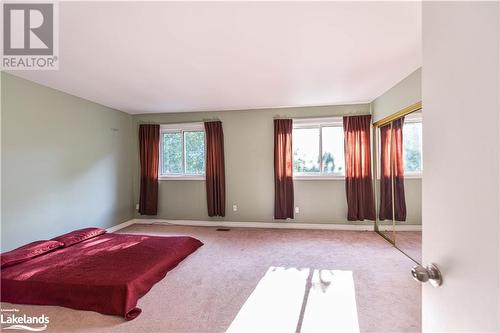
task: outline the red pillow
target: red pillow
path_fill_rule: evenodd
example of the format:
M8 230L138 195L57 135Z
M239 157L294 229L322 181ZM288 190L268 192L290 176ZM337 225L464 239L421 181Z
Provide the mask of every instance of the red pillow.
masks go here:
M11 251L7 252L1 254L1 266L2 268L24 262L41 255L56 249L64 246L65 245L61 242L53 240L39 240L41 241L36 241L23 246Z
M65 248L83 241L97 236L106 233L106 230L101 228L91 227L92 228L87 228L76 230L52 239L63 243Z

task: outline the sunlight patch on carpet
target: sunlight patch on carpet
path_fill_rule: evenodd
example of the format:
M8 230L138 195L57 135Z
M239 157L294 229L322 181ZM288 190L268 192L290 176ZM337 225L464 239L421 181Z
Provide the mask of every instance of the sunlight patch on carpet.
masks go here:
M355 294L355 289L352 272L351 271L327 270L314 270L311 286L300 332L304 333L315 332L359 332L359 327Z
M353 276L351 271L303 268L270 267L242 307L226 332L233 333L250 332L254 333L273 332L293 333L300 332L359 332L359 326L357 314Z

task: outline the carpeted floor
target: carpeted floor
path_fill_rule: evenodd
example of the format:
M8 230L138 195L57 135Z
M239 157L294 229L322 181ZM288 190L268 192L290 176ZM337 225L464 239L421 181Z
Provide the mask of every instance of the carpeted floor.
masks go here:
M136 319L126 323L122 318L58 307L2 304L2 308L18 308L22 314L49 316L48 332L201 332L323 332L346 331L379 332L419 332L421 319L421 299L420 286L411 279L410 270L414 263L374 232L306 230L254 229L238 228L225 232L206 227L187 227L156 225L133 225L119 232L164 235L192 235L206 244L175 268L146 295L137 304L144 312Z
M422 263L422 231L398 231L396 235L396 246L412 258L419 263Z

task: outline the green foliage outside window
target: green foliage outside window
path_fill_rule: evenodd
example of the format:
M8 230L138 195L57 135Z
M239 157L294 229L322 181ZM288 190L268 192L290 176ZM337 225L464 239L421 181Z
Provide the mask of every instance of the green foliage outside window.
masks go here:
M316 161L312 159L306 159L302 154L301 156L300 151L298 148L293 151L293 171L296 172L309 173L314 172L318 172L320 171L319 166L319 161Z
M205 170L205 139L204 132L200 131L196 132L184 132L185 138L184 136L186 151L186 174L203 174Z
M162 167L161 169L163 174L179 174L200 175L205 173L205 135L204 131L190 131L180 132L164 132L162 136Z
M163 134L163 169L163 173L168 174L178 174L182 173L182 133L178 132L168 132Z
M403 145L404 149L403 153L404 157L404 168L405 172L422 172L422 155L421 153L422 149L421 145L422 145L421 139L422 131L422 123L405 123L403 130Z

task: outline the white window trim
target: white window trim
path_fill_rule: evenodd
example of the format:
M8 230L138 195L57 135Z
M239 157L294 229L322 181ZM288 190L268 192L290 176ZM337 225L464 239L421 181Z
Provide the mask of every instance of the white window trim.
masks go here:
M185 132L198 131L204 131L204 122L194 122L191 123L164 124L160 125L160 138L162 138L163 133L172 132L178 132L182 133L182 156L183 166L185 169L185 155L184 134ZM205 173L201 174L188 174L184 173L174 174L163 174L162 165L163 141L164 140L160 139L159 159L158 178L160 180L190 180L205 181ZM206 152L206 136L205 138L205 154Z
M404 178L411 179L419 179L423 178L423 147L421 147L421 170L417 172L410 172L404 171ZM405 116L404 123L422 123L422 112L416 112Z
M345 180L345 173L323 173L322 168L323 168L322 153L322 127L343 127L343 117L328 117L326 118L315 118L293 119L293 130L298 129L319 128L319 145L320 167L320 172L316 173L293 172L293 180Z
M184 123L168 124L164 124L160 125L160 132L177 131L181 130L186 131L204 131L204 123L202 122L194 122L190 123Z
M423 173L421 172L405 172L404 175L404 179L422 179L423 177Z
M340 174L316 174L298 173L300 174L295 173L294 177L293 175L293 180L308 180L306 181L313 180L311 181L320 180L333 180L331 181L340 180L345 180L345 176Z
M293 119L293 127L294 129L303 128L320 127L319 126L325 127L338 126L343 127L343 118L341 117L330 117L326 118L317 118L297 119Z
M422 112L415 112L405 116L404 122L413 123L418 122L422 122Z
M158 179L164 181L183 181L188 180L201 181L205 181L205 175L187 175L182 174L176 175L171 174L173 175L167 175L159 176Z

